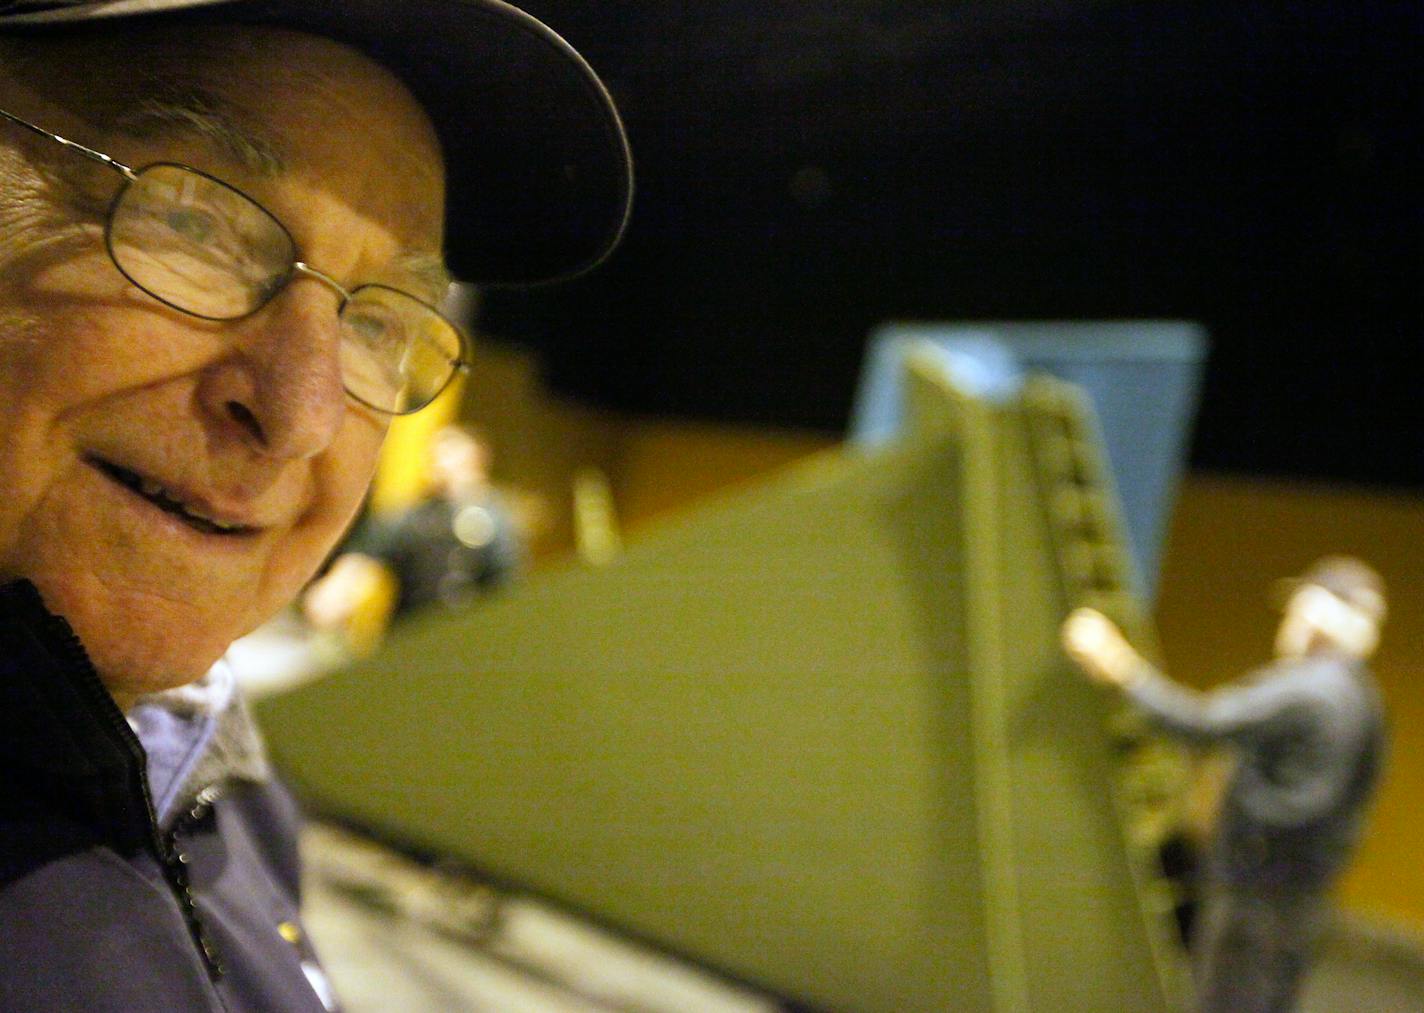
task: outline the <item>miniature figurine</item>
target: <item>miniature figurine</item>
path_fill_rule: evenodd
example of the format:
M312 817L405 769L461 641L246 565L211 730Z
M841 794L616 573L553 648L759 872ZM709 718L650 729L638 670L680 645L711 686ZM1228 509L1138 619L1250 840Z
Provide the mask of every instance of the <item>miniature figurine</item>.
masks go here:
M360 615L362 605L393 577L395 584L395 617L432 605L456 607L470 602L476 595L507 583L516 575L524 559L523 542L510 507L489 480L490 451L486 440L474 428L447 424L432 436L428 466L433 494L392 519L371 521L356 531L327 573L308 589L303 604L308 619L318 630L347 626Z
M1203 903L1192 944L1199 1010L1205 1013L1262 1013L1292 1009L1325 915L1328 887L1347 861L1360 832L1363 811L1379 776L1385 745L1384 714L1378 691L1365 663L1376 648L1386 607L1383 584L1376 571L1357 559L1334 555L1317 561L1290 586L1275 644L1276 661L1215 692L1200 694L1174 683L1145 660L1103 614L1089 608L1074 610L1062 627L1066 652L1095 681L1117 688L1154 724L1170 734L1202 744L1224 744L1235 754L1235 767L1224 794L1203 871Z
M433 494L389 521L378 521L359 533L348 547L381 560L393 570L400 584L396 615L435 604L453 607L467 603L475 596L511 581L522 565L523 545L510 505L490 481L492 452L487 438L474 427L449 424L436 431L431 440L428 466Z

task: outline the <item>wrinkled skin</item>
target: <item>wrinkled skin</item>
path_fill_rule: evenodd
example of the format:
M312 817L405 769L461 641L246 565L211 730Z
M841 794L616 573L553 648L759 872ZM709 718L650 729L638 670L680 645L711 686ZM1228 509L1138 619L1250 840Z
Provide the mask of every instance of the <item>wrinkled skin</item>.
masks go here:
M201 676L229 645L289 602L314 572L356 512L373 472L387 421L347 398L338 369L337 295L317 282L299 279L253 317L217 324L182 315L145 295L120 276L102 248L102 215L60 210L57 181L32 169L77 156L8 124L0 126L0 148L10 148L0 195L0 578L28 577L77 630L112 695L124 707L138 694L181 685ZM410 255L438 253L441 243L443 182L434 132L412 96L384 70L345 46L295 33L244 30L260 41L211 88L239 111L241 126L281 151L286 168L275 176L244 165L210 141L168 130L162 138L126 136L96 127L20 83L0 76L0 105L134 166L162 160L190 163L239 187L266 206L293 233L304 260L348 286L377 280L439 299L401 266ZM207 514L252 529L234 536L200 531L117 482L98 462L114 464L150 479ZM111 170L79 165L95 192L112 194L121 181ZM53 229L56 213L70 226Z

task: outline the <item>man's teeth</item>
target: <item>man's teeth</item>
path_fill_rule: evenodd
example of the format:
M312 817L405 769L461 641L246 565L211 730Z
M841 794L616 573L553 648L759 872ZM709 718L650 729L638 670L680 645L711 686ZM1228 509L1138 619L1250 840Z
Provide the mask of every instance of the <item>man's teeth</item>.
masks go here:
M229 532L240 529L243 525L225 522L207 515L172 496L162 485L147 477L141 477L138 482L138 489L145 497L158 501L167 509L181 513L187 517L204 523L220 531Z
M184 507L183 510L189 516L207 523L221 531L226 532L234 531L240 529L241 525L226 522L206 516L188 507Z

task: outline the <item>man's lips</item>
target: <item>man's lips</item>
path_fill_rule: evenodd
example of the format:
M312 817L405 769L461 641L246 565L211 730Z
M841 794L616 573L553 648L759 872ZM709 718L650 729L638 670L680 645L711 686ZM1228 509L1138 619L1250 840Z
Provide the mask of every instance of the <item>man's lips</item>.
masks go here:
M204 504L196 497L166 487L158 481L102 458L90 457L86 460L105 476L167 513L176 517L194 529L205 534L228 536L248 535L257 532L257 528Z

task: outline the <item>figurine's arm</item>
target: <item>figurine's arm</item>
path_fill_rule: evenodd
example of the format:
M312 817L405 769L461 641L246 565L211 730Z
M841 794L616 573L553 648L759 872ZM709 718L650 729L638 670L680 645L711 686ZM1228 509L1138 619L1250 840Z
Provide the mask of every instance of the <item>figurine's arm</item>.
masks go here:
M1156 724L1181 737L1204 741L1226 740L1252 735L1272 723L1293 720L1297 705L1303 702L1286 680L1267 679L1231 684L1205 695L1179 685L1161 673L1135 650L1112 621L1093 609L1078 609L1064 622L1061 636L1068 655L1094 680L1118 688Z
M1061 641L1066 652L1091 679L1102 684L1125 688L1128 683L1142 677L1145 670L1152 668L1127 640L1115 623L1097 610L1089 608L1078 608L1070 614L1061 627Z

